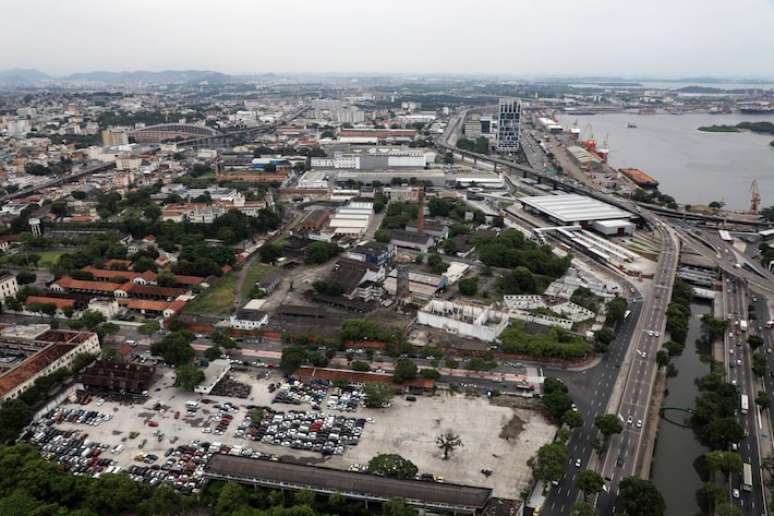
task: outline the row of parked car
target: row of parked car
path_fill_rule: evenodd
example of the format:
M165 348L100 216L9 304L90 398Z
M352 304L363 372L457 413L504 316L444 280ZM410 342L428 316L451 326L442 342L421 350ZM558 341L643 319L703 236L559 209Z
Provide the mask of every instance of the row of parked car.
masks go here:
M56 423L68 422L75 424L82 424L96 426L113 419L113 415L108 413L102 413L97 411L82 409L58 407L44 415L45 418L52 420Z
M341 455L347 446L358 446L364 427L367 422L365 418L351 418L343 416L326 415L316 412L291 411L287 413L265 409L262 421L258 422L247 419L240 425L235 436L272 445L312 451L327 455Z
M65 471L78 475L88 475L97 477L103 473L117 473L122 469L113 458L103 456L111 451L111 447L106 444L89 441L87 433L74 430L65 430L59 429L50 424L51 420L32 422L22 433L21 440L26 441L38 447L41 451L42 456L50 460L54 460L62 465Z

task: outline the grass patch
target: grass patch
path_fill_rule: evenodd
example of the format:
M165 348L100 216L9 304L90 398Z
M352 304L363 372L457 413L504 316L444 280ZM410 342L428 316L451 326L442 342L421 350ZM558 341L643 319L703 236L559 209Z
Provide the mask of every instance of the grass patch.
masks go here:
M57 250L35 251L31 251L41 256L41 260L38 262L39 267L47 268L51 268L56 265L61 255L72 251L68 249L55 249Z
M241 292L241 305L244 305L250 298L250 292L257 281L258 281L267 273L275 270L275 268L268 264L262 263L256 260L250 268L245 274L244 281Z
M184 312L188 313L211 314L229 314L232 310L235 292L236 283L238 276L238 272L232 271L222 277L207 289L198 295L197 299L190 303L185 307Z

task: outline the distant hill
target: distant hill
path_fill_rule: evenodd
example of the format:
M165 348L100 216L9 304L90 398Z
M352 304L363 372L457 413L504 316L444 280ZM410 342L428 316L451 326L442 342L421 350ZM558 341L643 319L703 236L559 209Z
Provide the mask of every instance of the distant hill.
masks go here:
M173 70L156 72L146 71L119 72L97 71L72 74L58 79L70 82L92 82L113 84L132 83L166 84L177 83L195 83L205 81L212 83L236 82L236 79L229 75L218 72L193 70L178 71Z
M0 71L0 87L9 88L35 86L40 86L46 83L76 83L83 84L88 83L117 85L122 84L171 84L208 82L212 84L219 84L247 81L244 77L233 76L218 72L203 70L169 70L156 72L148 71L125 71L119 72L99 71L85 72L55 77L34 69L8 69Z
M42 82L51 80L50 76L44 73L34 69L9 69L5 70L0 70L0 86L9 87L27 86Z

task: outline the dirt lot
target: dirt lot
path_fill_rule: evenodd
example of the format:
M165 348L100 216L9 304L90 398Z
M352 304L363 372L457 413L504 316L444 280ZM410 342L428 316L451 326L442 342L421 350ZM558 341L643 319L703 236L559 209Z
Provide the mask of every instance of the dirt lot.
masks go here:
M249 373L235 373L235 378L252 386L251 396L247 399L208 396L213 403L231 402L241 408L223 436L202 432L209 415L218 412L211 405L201 403L199 413L193 418L184 417L186 400L202 401L202 396L183 392L172 386L173 372L162 368L164 375L151 389L151 398L171 408L163 412L149 410L150 403L131 405L108 401L98 407L94 401L84 408L114 414L113 420L97 426L61 423L60 428L81 430L89 433L89 439L111 445L122 443L126 448L114 457L124 466L132 465L134 457L140 453L154 453L161 456L175 439L176 446L196 440L243 446L258 451L344 469L351 464L366 464L370 458L379 453L398 453L414 462L421 471L443 476L449 482L493 487L495 496L515 499L529 480L530 471L526 464L528 458L553 435L553 428L537 411L493 405L487 399L442 393L432 397L418 397L414 403L396 396L390 408L381 410L360 408L355 412L330 412L351 417L374 418L374 422L366 424L359 445L347 448L341 456L323 457L318 453L247 441L233 436L237 427L247 415L246 405L265 405L277 410L311 410L309 405L270 404L274 394L268 393L268 384L281 380L276 374L265 379L266 370L256 370ZM436 436L449 428L459 433L464 446L454 451L448 461L444 461L442 453L435 445ZM495 471L488 479L481 472L482 468ZM140 432L136 438L129 439L129 430ZM158 427L149 426L145 420L159 422ZM157 435L160 430L164 435L160 442ZM329 412L322 402L323 412ZM255 379L258 371L262 379Z

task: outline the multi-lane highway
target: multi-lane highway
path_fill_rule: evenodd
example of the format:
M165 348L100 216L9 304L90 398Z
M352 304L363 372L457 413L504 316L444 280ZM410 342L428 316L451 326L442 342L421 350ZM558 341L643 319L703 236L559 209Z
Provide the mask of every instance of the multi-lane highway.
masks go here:
M738 444L738 450L744 463L751 464L753 481L751 493L743 488L741 475L732 475L730 479L730 493L735 504L738 504L745 514L755 515L764 513L764 496L761 488L759 442L759 420L754 400L757 392L752 371L752 354L747 343L747 334L740 329L741 321L748 320L747 305L747 289L744 282L733 277L724 275L722 299L726 318L729 322L729 330L724 336L724 346L727 381L736 385L741 395L746 395L749 400L749 408L746 412L741 409L738 415L740 425L745 429L746 438Z
M630 314L616 329L616 337L601 363L596 367L582 372L546 371L546 375L560 377L570 388L570 392L584 421L583 426L574 430L568 443L570 457L563 477L556 485L552 486L542 510L541 515L559 516L568 514L573 504L578 498L579 494L576 484L576 475L579 469L587 469L592 456L592 443L597 439L597 431L594 422L596 416L604 414L630 342L636 330L642 307L642 301L638 299L629 303ZM581 462L581 468L574 466L579 458Z
M653 282L652 293L645 298L641 316L629 347L630 358L628 370L620 372L624 375L623 393L615 412L624 425L623 433L611 436L601 473L608 483L608 491L599 496L598 509L602 515L613 513L618 483L626 477L639 475L637 470L643 437L643 430L649 410L652 390L657 370L656 353L660 348L666 323L666 309L670 301L679 254L679 244L677 236L671 228L659 220L654 220L655 225L662 235L662 248Z

